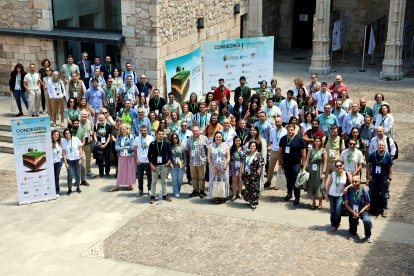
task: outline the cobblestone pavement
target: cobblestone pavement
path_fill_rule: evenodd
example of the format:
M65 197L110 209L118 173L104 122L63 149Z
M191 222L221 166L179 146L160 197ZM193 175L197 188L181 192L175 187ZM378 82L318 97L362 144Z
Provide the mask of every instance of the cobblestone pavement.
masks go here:
M312 227L306 229L259 221L174 209L162 206L151 206L104 241L103 249L105 257L119 261L136 263L201 275L329 275L333 274L362 275L370 274L387 275L391 274L408 275L414 273L414 266L412 256L414 246L380 241L371 244L363 243L363 233L356 237L349 236L346 230L341 230L333 236L325 227ZM389 256L385 263L384 256Z

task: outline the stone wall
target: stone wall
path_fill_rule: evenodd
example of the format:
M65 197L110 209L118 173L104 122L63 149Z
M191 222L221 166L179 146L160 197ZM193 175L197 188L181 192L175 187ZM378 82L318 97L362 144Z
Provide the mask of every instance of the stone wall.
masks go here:
M280 8L280 17L279 38L279 42L275 44L277 45L281 48L288 49L292 47L293 25L293 7L294 1L292 0L279 0Z
M9 92L8 83L11 71L17 63L22 63L27 72L30 63L35 63L38 69L42 59L47 58L52 61L52 67L54 67L54 58L53 41L36 38L28 38L21 36L10 36L0 35L0 92ZM48 30L52 29L53 24L52 19L51 0L20 0L18 1L0 1L0 26L3 28L28 29L33 29Z
M203 1L193 0L184 1L174 0L160 0L157 34L159 35L159 42L160 47L157 48L157 85L166 93L165 70L165 60L177 57L192 51L201 46L203 42L207 40L211 41L236 38L240 37L240 16L246 13L248 9L248 0L207 0ZM204 29L197 30L196 24L197 18L204 18ZM234 5L239 3L241 7L241 13L234 16Z
M278 2L279 1L271 0L263 0L263 17L262 19L263 25L262 27L264 36L274 36L275 38L275 45L279 45L279 38L280 40L279 34L279 30L281 22L280 10L281 6Z

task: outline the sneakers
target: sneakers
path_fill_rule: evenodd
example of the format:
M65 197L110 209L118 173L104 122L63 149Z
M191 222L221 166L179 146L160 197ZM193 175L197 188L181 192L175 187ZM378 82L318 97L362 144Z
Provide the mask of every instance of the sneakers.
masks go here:
M22 112L18 112L20 113L16 114L16 117L20 117L24 115L23 114Z
M90 178L95 178L95 175L91 172L89 172L85 175Z
M163 196L163 200L168 201L166 202L170 202L173 200L167 195L165 196Z
M141 190L140 190L136 193L136 197L140 197L144 195L143 191Z
M69 197L72 192L72 190L70 188L67 192L67 194Z
M90 186L90 184L85 180L84 179L81 183L81 185L88 186Z
M154 204L156 201L155 197L153 196L151 196L150 199L149 204Z
M288 201L292 198L292 194L287 194L285 198L284 197L284 201Z
M294 201L293 205L298 205L299 203L299 198L295 198Z
M78 187L76 190L77 193L81 193L81 191Z
M367 243L372 243L373 241L374 240L370 237L369 236L366 240Z
M388 217L388 211L387 210L383 210L383 213L380 215L383 217Z
M174 194L174 195L176 198L180 198L180 194L176 193L178 194Z
M199 192L193 190L193 191L189 196L190 198L194 197L199 196Z
M56 198L59 198L61 196L58 194L56 194Z

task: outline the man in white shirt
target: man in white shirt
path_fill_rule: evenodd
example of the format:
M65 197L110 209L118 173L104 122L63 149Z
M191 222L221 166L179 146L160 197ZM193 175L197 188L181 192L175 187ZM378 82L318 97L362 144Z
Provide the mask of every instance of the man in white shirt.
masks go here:
M182 121L181 123L181 127L177 132L178 138L179 136L180 145L186 147L187 145L187 143L188 139L194 134L189 130L188 129L188 124L186 121ZM191 177L190 168L188 164L188 161L189 157L186 151L185 155L186 159L185 158L186 164L186 168L187 184L191 182Z
M193 115L193 122L196 122L200 129L200 132L203 133L206 127L209 123L211 115L210 113L206 112L206 104L203 102L201 102L199 106L199 110L201 111Z
M266 100L267 106L261 109L265 112L267 116L267 121L273 126L271 127L275 127L275 123L276 117L280 116L282 115L281 111L279 107L274 105L273 103L273 99L271 98L269 98Z
M363 154L360 150L356 148L356 145L357 141L353 139L352 139L350 140L349 141L349 148L345 149L341 154L339 159L343 162L344 166L344 170L351 173L352 176L359 176L363 166L364 162L364 158Z
M322 82L321 84L320 91L319 91L314 95L314 99L316 102L317 108L320 114L324 112L324 106L332 101L332 96L330 92L328 91L327 90L327 84L326 82Z
M40 79L40 75L34 71L36 71L36 69L35 64L31 63L29 66L29 73L25 75L24 80L24 87L28 94L29 106L29 114L33 117L38 117L40 108L41 100Z
M223 140L229 147L230 148L233 144L233 140L237 135L237 134L233 128L232 128L230 123L230 119L227 118L223 120L223 129L221 130L222 134Z
M134 155L136 162L137 166L138 178L138 191L136 195L138 197L143 195L143 182L144 172L147 176L148 185L147 183L148 190L149 195L151 188L152 177L151 170L148 158L148 151L150 143L155 140L151 135L147 135L148 129L146 125L141 125L140 130L140 135L135 138L134 143Z
M168 101L166 105L167 106L169 107L171 113L175 111L179 116L182 113L180 104L176 101L175 102L175 98L173 92L169 92L171 93L168 93Z
M376 128L376 133L377 135L371 139L369 149L369 155L377 150L377 146L379 141L384 141L385 145L385 150L390 154L392 159L394 159L394 155L396 154L396 147L394 142L392 138L388 137L384 134L384 127L380 126Z
M280 138L286 135L287 135L287 131L282 125L282 118L280 117L276 117L275 122L276 127L271 130L268 148L268 151L272 150L271 151L269 159L269 163L267 175L267 182L265 183L265 187L270 187L272 182L273 176L275 169L278 170L278 154Z
M351 129L355 127L359 129L364 123L364 118L359 112L359 104L357 103L353 103L352 106L352 111L348 114L345 117L342 124L342 138L346 140L347 136L351 135Z
M296 101L292 100L293 96L293 92L294 91L290 90L287 93L287 98L281 101L279 107L281 111L282 115L282 119L283 125L284 126L288 124L291 117L294 116L298 119L299 119L298 105L297 105Z
M53 126L56 127L56 120L57 114L60 114L60 120L62 127L64 124L64 99L66 92L65 86L62 80L59 79L59 73L58 71L54 71L52 76L52 80L48 84L48 90L47 88L49 99L51 100L51 104L52 108L49 112L50 115L52 120Z

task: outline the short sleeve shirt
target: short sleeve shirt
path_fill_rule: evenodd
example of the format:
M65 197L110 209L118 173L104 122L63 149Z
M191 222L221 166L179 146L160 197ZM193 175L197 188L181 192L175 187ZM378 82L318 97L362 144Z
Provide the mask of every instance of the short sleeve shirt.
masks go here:
M295 135L292 140L288 140L288 135L284 135L280 140L279 147L283 149L284 150L283 157L283 163L284 167L288 166L297 165L301 163L301 150L306 148L306 145L303 139L300 135ZM289 153L287 153L287 147L289 147Z
M72 137L72 138L69 142L67 139L63 139L62 142L62 149L65 153L66 155L66 159L71 160L76 160L80 159L80 154L79 150L81 146L81 141L76 137Z
M208 140L206 136L202 135L200 135L198 139L195 139L194 136L189 137L187 141L187 149L190 153L190 157L189 164L192 166L200 166L205 164L207 158L206 149L208 142Z
M378 151L375 151L369 155L368 161L371 165L371 176L372 176L374 180L385 180L388 178L389 174L389 169L392 165L392 161L391 157L389 153L385 151L383 155L381 157L378 153Z

